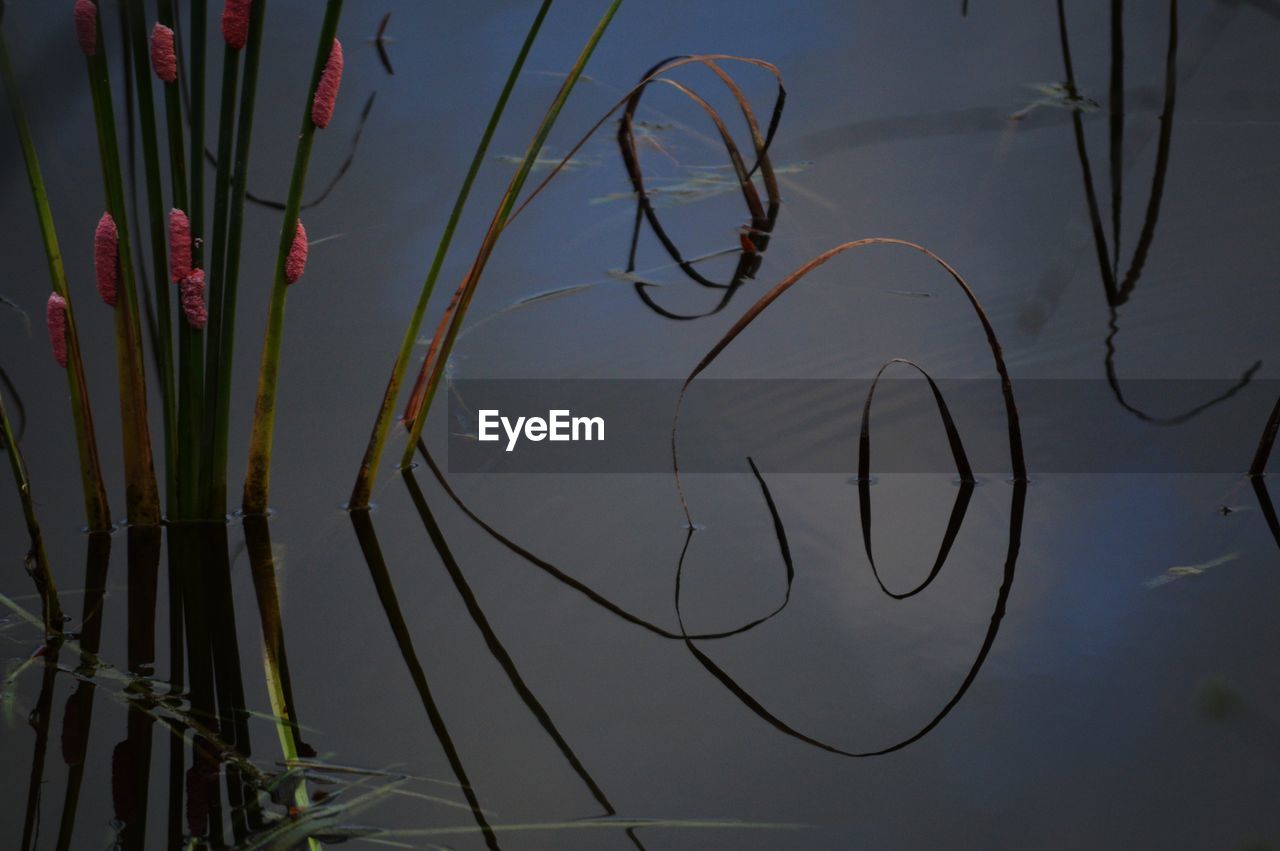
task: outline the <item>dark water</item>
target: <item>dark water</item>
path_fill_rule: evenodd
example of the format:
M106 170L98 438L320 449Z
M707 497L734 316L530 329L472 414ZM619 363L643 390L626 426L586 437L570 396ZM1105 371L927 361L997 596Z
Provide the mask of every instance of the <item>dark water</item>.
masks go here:
M1179 4L1155 2L1100 2L1066 4L1073 100L1054 3L960 2L624 3L545 154L556 158L654 62L679 53L736 53L777 63L789 95L772 153L784 201L762 266L720 314L675 322L646 307L624 279L635 207L608 127L503 236L450 366L453 378L681 379L764 290L807 259L845 240L886 235L926 245L962 272L988 311L1014 380L1090 380L1112 406L1051 423L1080 444L1158 445L1160 457L1077 475L1060 455L1048 473L1029 452L1030 486L1011 485L1008 463L959 488L924 385L876 402L877 441L928 422L934 442L886 449L942 459L936 473L881 473L873 486L875 558L886 586L901 593L926 580L958 501L964 510L944 567L922 592L900 602L882 594L864 551L854 456L843 473L766 475L794 568L791 584L761 486L744 461L740 473L684 477L696 533L690 538L671 474L450 475L456 502L425 465L407 482L386 467L367 523L341 512L394 351L473 145L535 3L428 4L349 2L340 31L348 58L339 115L315 149L312 192L342 165L365 98L378 94L350 173L306 219L313 242L308 276L290 292L269 539L237 522L185 539L119 532L104 546L84 535L69 411L39 324L47 280L14 132L0 131L0 292L33 318L0 311L0 361L26 403L26 453L55 572L80 643L21 668L42 637L8 608L0 619L0 657L13 674L5 702L0 830L5 847L170 847L217 788L213 834L226 844L251 844L238 801L246 776L283 770L263 660L283 641L300 736L326 767L310 788L368 804L333 819L388 831L366 839L424 848L1271 847L1280 844L1280 681L1275 678L1280 557L1268 491L1243 478L1275 395L1280 148L1280 8L1268 0ZM876 246L840 257L779 299L706 373L711 378L866 379L889 357L911 357L938 379L994 378L990 352L960 290L922 255ZM114 508L123 511L109 313L92 302L90 234L102 207L90 108L66 12L22 0L7 3L5 27L35 127L80 318ZM674 191L659 213L687 257L736 246L745 213L708 120L673 91L655 89L645 99L645 170ZM220 736L235 747L194 771L183 696L146 713L133 690L165 691L171 674L168 563L160 544L209 573L209 623L233 717ZM553 10L481 178L424 334L465 268L517 156L602 4L568 1ZM317 9L276 0L270 10L250 189L283 197ZM231 447L233 492L242 468L278 212L253 207L246 233ZM858 429L822 396L811 403L724 410L725 429L746 412L798 443ZM648 234L636 257L667 312L705 313L721 296L687 279ZM35 612L18 501L0 487L0 593ZM1196 379L1224 394L1259 360L1243 389L1183 423L1164 423L1205 400L1138 379ZM1176 430L1211 444L1218 472L1181 465ZM680 565L680 616L689 635L734 631L788 603L778 615L735 637L684 642L673 603ZM774 93L765 73L733 69L763 115ZM386 75L369 38L388 10L395 76ZM958 423L998 448L1005 430L996 395L995 417ZM439 405L428 431L443 464L450 423ZM709 73L681 75L733 116ZM599 818L658 820L630 833ZM733 255L698 267L727 280ZM1044 413L1023 410L1030 447ZM275 585L284 632L270 620ZM556 299L529 297L591 283ZM98 670L79 655L97 643Z

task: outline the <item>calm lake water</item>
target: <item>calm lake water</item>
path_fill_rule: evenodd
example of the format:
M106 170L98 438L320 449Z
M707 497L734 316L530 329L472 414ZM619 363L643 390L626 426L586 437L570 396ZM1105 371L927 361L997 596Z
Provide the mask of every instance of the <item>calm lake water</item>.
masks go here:
M771 307L706 372L707 379L868 379L891 357L910 358L950 387L978 378L991 416L955 411L965 439L1002 449L961 487L926 384L902 381L876 395L874 484L859 488L855 439L865 382L854 399L789 390L786 404L727 403L717 411L726 434L748 421L772 438L750 447L763 470L685 475L691 534L671 472L482 474L449 470L450 437L472 426L437 404L427 438L448 487L423 463L406 480L392 470L405 438L395 435L369 516L343 512L386 376L471 152L537 3L359 0L342 15L346 70L337 116L315 146L308 197L316 195L347 160L365 102L377 93L347 175L305 216L312 243L307 277L290 290L269 524L87 536L65 386L39 325L49 284L15 133L0 117L0 294L30 316L0 308L0 363L25 406L24 450L73 642L34 661L43 636L10 607L0 611L0 660L6 672L0 729L0 845L29 848L293 847L288 822L358 847L471 848L1280 848L1280 620L1279 484L1244 477L1279 389L1280 7L1269 0L1067 2L1062 20L1053 2L624 2L543 153L553 163L658 60L692 52L760 57L779 66L788 98L770 153L783 201L758 270L708 317L724 295L685 276L646 227L627 275L636 203L609 123L502 236L449 367L453 379L616 379L612 408L645 421L752 303L802 262L849 239L890 236L926 246L960 271L986 309L1013 379L1040 387L1021 408L1027 445L1110 449L1073 468L1074 450L1026 455L1031 484L1015 484L991 350L962 291L927 257L897 246L852 251L812 273ZM79 316L113 510L124 514L110 312L92 299L92 230L103 208L91 109L67 4L9 0L3 22L39 147ZM747 214L712 122L675 89L656 86L636 112L642 163L663 227L687 258L732 250L695 266L713 282L732 279ZM604 4L570 0L554 5L480 177L423 329L429 338L536 124ZM283 198L320 9L300 0L271 0L249 190ZM239 493L280 212L250 205L243 263L230 446L232 493ZM214 676L219 721L199 727L187 679L176 688L170 579L186 564L200 570ZM314 808L294 813L265 668L283 651ZM0 594L35 613L19 501L0 485ZM848 465L817 473L770 463L785 447L848 438ZM721 110L744 150L751 146L734 102L705 68L673 73ZM896 596L927 581L946 538L946 563L920 593L898 600L882 592L865 550L859 498L873 495L878 575ZM776 91L767 72L725 63L765 121ZM1053 405L1054 385L1091 387L1088 406ZM393 76L372 40L386 12ZM211 52L210 133L216 132L218 45ZM629 402L623 379L659 380Z

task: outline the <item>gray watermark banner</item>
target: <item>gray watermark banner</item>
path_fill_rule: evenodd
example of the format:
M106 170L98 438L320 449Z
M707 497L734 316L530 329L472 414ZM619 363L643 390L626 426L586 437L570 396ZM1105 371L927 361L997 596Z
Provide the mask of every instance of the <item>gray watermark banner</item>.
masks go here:
M1247 468L1280 389L1280 380L1150 379L1135 379L1116 384L1094 379L1021 379L1012 384L1030 474L1162 474L1239 473ZM669 473L672 469L672 425L682 380L516 379L460 379L449 384L447 463L451 473ZM744 473L750 457L763 472L855 474L858 467L859 437L871 379L698 379L690 386L680 411L677 444L681 471L692 473ZM933 393L925 379L893 375L876 384L869 419L870 473L892 473L955 473L956 467ZM938 379L936 384L954 421L973 471L992 477L1010 473L1009 426L1000 382L995 379Z

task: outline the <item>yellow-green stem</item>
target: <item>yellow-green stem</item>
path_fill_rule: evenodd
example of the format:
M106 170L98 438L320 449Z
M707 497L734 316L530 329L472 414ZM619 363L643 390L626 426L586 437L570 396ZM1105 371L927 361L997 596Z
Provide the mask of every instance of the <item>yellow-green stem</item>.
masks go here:
M32 135L10 60L0 18L0 79L3 83L23 154L29 183L33 196L49 270L52 289L66 301L68 360L67 376L77 445L87 525L90 531L106 531L112 526L108 499L102 477L90 402L75 319L50 205Z
M326 8L304 106L302 122L280 235L259 376L242 508L248 514L260 514L267 510L279 364L282 343L286 290L285 265L294 238L312 145L316 128L311 119L312 98L331 50L343 4L342 0L327 0Z

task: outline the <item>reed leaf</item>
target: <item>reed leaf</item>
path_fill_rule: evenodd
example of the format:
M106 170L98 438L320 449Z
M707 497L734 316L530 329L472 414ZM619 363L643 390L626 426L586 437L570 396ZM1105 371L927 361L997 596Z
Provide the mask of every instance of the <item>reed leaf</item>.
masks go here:
M243 511L252 514L263 513L267 510L280 355L282 346L286 287L286 266L294 239L316 127L312 120L312 101L332 48L343 4L342 0L327 0L312 73L307 90L301 126L281 229L257 388L254 416L243 498Z

